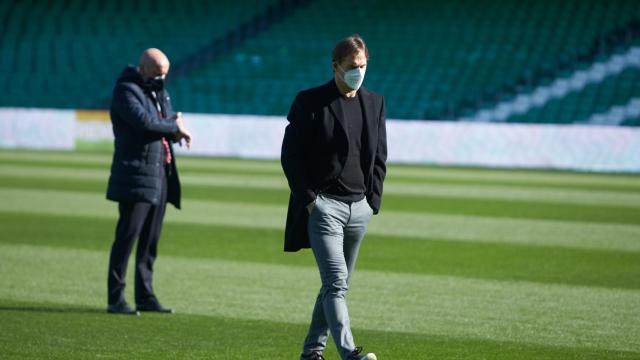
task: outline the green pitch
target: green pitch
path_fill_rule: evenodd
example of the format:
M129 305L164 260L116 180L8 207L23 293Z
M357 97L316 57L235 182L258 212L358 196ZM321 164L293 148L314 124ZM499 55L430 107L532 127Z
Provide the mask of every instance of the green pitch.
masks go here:
M390 165L381 214L373 219L361 251L348 300L356 341L383 359L640 359L640 176L450 168ZM278 162L179 157L179 168L183 185L183 211L168 210L156 265L155 290L164 304L177 308L176 315L113 316L105 313L107 262L117 214L117 205L104 199L111 154L91 152L0 151L0 359L297 359L320 282L311 252L286 254L281 251L288 191ZM325 358L338 359L332 341ZM128 301L133 302L132 286L127 287Z

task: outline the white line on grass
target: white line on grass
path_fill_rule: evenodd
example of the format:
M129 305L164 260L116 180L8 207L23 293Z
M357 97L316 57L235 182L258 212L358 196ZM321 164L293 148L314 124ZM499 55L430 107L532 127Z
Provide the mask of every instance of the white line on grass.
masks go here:
M429 214L430 213L397 212L389 211L373 218L368 233L372 235L408 237L414 238L476 242L519 244L539 246L557 246L575 248L640 252L640 226L634 225L576 222L570 221L536 220ZM115 203L105 200L102 194L81 193L68 191L49 191L0 188L0 212L23 212L33 214L48 214L84 217L117 218L117 207ZM176 211L170 205L166 222L190 223L272 229L284 229L286 206L208 201L189 200L182 211Z
M486 340L639 352L640 346L640 290L609 289L508 281L498 281L427 275L382 273L373 271L356 271L349 297L350 311L354 328L394 332L404 332ZM319 285L319 278L313 265L302 267L206 259L196 259L160 256L156 268L156 291L165 304L174 306L182 313L304 324L308 323L312 305ZM105 307L107 253L103 252L22 245L4 245L0 246L0 298L17 301L42 302ZM127 296L132 300L130 287Z

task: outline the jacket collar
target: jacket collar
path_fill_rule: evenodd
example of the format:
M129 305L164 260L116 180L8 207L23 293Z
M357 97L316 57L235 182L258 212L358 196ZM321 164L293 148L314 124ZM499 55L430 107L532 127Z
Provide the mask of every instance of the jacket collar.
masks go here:
M348 136L347 128L343 114L342 104L339 100L342 95L339 90L333 79L326 85L335 95L335 99L329 103L329 107L332 114L337 121L342 127L345 133ZM368 119L372 118L370 112L373 107L371 103L372 99L369 95L369 92L366 88L362 87L356 92L359 99L362 111L363 119L363 130L365 133L365 138L368 138L369 132Z
M333 100L329 103L329 108L332 114L337 121L342 127L345 134L347 133L347 129L344 118L343 113L342 105L340 99L342 96L333 78L327 85L332 96Z
M365 87L361 87L358 91L357 95L359 98L361 106L363 118L363 124L362 129L363 133L363 137L362 149L368 149L370 146L369 141L372 137L371 130L372 132L373 128L370 124L374 124L375 114L370 114L375 108L373 104L373 98Z
M342 127L343 132L348 136L347 128L342 107L342 103L339 98L343 96L338 89L338 87L333 79L326 85L331 93L336 97L329 104L329 108L333 116ZM371 104L371 96L369 96L369 90L361 86L356 95L360 101L360 105L362 109L362 126L365 133L365 138L369 137L370 133L367 119L372 119L371 109L373 109L373 104Z

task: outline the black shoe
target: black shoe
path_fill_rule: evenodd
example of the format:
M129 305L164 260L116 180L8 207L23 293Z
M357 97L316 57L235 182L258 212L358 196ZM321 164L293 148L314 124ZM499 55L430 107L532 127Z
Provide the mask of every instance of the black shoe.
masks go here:
M377 360L376 354L372 353L368 353L364 355L362 355L363 348L361 347L356 347L356 349L352 351L348 358L350 360Z
M300 360L325 360L321 353L317 351L312 351L311 353L305 354L301 354Z
M122 303L113 304L109 304L107 308L107 312L110 313L115 314L132 315L139 316L140 314L139 312L130 308L126 302L120 302Z
M170 308L163 307L156 299L152 299L141 303L137 304L136 308L138 311L145 312L150 312L169 313L171 314L175 312L174 309Z

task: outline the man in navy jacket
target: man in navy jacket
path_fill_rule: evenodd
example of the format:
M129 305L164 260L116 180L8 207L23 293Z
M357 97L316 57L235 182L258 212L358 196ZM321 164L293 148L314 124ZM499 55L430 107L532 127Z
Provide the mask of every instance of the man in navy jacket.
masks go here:
M171 313L172 309L163 307L156 297L152 287L153 266L157 253L157 248L167 201L180 209L180 185L171 143L185 140L188 148L191 144L191 135L184 126L181 113L173 113L168 92L164 88L164 83L170 64L166 56L158 49L148 49L141 55L139 67L128 66L122 73L115 84L110 112L114 136L114 152L106 197L119 203L119 218L110 256L108 278L108 313L137 314L138 312L130 308L124 298L125 279L128 260L134 243L137 239L135 279L135 299L137 310Z

